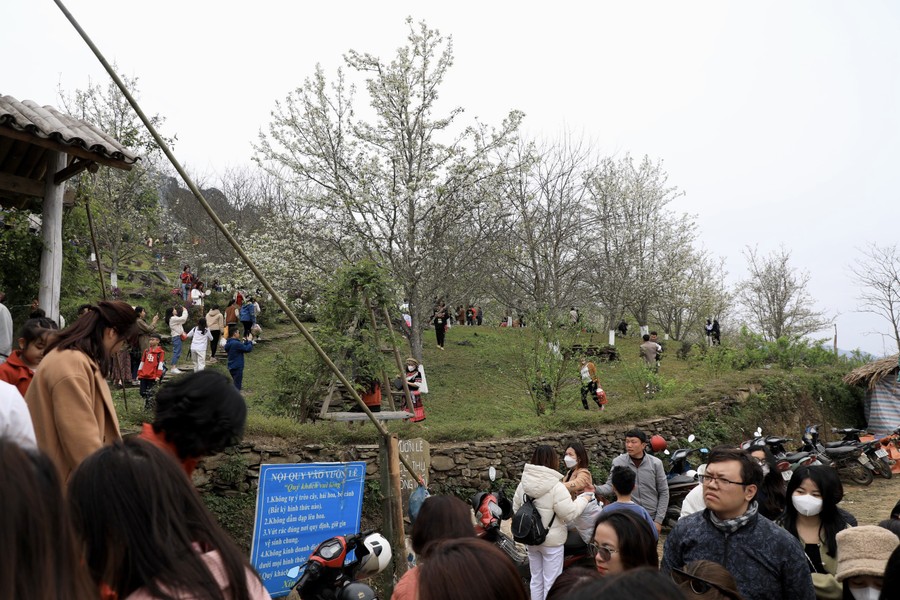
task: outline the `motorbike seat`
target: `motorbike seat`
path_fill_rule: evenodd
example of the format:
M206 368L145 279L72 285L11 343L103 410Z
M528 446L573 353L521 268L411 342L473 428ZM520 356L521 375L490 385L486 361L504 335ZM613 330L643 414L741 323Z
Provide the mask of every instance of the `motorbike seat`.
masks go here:
M827 449L828 448L852 447L852 445L846 441L832 441L830 442L825 442L824 445Z
M851 454L859 452L859 449L856 447L842 446L833 448L826 447L825 452L829 457L833 457L838 458L845 457Z
M766 443L769 444L782 444L790 440L786 439L788 438L778 437L768 437L770 438L766 438Z
M866 430L851 428L834 428L833 432L847 435L848 434L856 434L864 432Z
M697 483L697 478L681 474L680 474L668 479L668 486L682 485L694 483Z
M811 453L802 451L798 452L785 454L783 458L790 463L794 463L809 457Z

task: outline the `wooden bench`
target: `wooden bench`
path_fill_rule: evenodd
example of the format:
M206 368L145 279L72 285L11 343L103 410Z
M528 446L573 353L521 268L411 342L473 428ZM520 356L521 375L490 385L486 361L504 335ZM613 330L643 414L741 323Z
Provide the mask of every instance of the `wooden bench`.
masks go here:
M322 419L348 422L365 421L370 418L363 412L329 412L319 415ZM415 414L405 411L382 411L373 413L377 420L382 421L403 420L413 418Z

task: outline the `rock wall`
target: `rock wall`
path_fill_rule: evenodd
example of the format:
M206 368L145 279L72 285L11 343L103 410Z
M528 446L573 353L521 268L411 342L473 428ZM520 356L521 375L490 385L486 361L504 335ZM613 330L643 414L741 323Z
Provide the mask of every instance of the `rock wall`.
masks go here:
M525 462L538 444L549 444L563 451L568 440L578 439L585 445L593 465L604 464L623 451L623 433L635 427L644 430L649 435L658 433L670 441L670 450L676 439L687 439L698 423L707 419L711 413L716 415L747 397L752 390L740 390L732 397L684 413L632 424L613 425L564 433L558 433L522 438L432 445L429 488L436 492L466 489L482 489L489 480L488 468L494 465L499 479L518 480ZM367 479L379 479L379 450L377 445L356 445L337 451L319 444L291 445L286 442L285 446L247 442L228 452L202 460L194 474L194 484L204 492L212 492L228 496L253 491L258 488L259 464L278 464L308 462L363 461L367 463Z

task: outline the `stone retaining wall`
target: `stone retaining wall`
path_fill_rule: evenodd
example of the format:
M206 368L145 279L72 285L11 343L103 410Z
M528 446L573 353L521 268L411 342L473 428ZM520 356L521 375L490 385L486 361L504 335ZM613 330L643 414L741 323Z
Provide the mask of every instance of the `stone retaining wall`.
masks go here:
M744 389L737 392L734 398L726 398L686 413L648 420L633 424L612 425L578 431L521 438L432 445L429 488L435 492L459 489L481 489L488 480L488 467L494 466L500 479L518 480L525 462L537 444L545 443L563 450L568 440L577 439L584 444L594 465L607 462L623 451L623 434L635 426L650 434L658 433L670 441L687 438L699 422L706 420L711 413L717 414L746 398L752 390ZM244 443L234 450L202 460L194 474L194 484L204 492L212 492L228 496L253 491L258 488L259 465L310 462L365 461L367 465L367 480L379 479L379 450L377 445L356 445L337 452L320 444L289 445L284 448L264 444Z

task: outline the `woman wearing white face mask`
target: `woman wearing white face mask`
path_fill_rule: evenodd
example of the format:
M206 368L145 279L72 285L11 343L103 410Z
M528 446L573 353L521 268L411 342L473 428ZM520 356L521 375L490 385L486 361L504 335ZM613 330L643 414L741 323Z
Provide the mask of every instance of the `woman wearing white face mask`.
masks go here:
M567 470L562 482L574 501L582 493L594 494L594 490L587 452L582 443L578 441L570 441L562 458ZM591 497L585 510L575 519L567 524L569 531L569 538L565 544L570 545L577 545L579 540L574 536L580 536L584 544L589 543L593 534L594 523L601 510L597 500ZM589 568L593 566L586 563Z
M415 416L411 418L411 422L419 422L425 420L425 411L421 396L423 393L427 393L427 384L424 378L424 373L419 362L415 358L411 357L406 360L406 370L405 377L412 396L412 407L406 407L407 410L412 410Z
M888 589L894 582L885 573L890 558L900 543L896 535L889 531L877 526L863 526L847 529L837 534L837 545L838 555L836 579L844 584L843 600L889 600L897 597L895 593Z
M843 585L836 579L838 549L836 538L838 533L850 527L837 506L843 497L843 488L835 469L825 466L799 467L794 473L787 487L787 502L781 522L783 528L803 542L818 600L840 600L844 595Z

